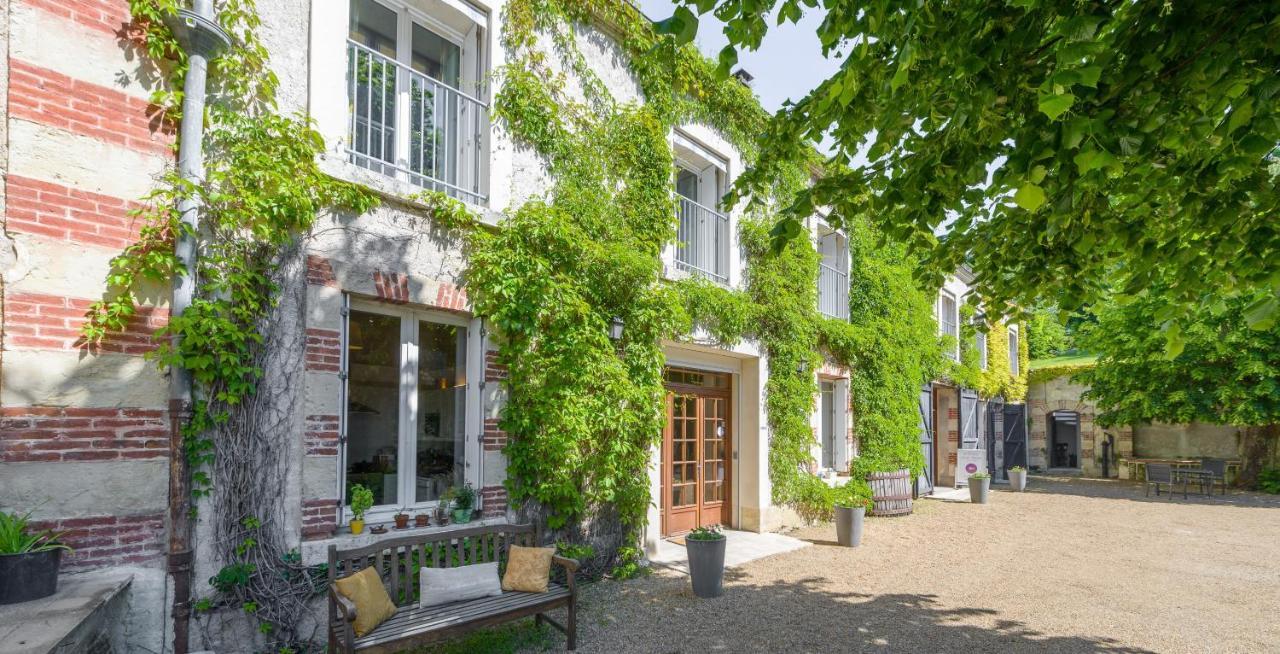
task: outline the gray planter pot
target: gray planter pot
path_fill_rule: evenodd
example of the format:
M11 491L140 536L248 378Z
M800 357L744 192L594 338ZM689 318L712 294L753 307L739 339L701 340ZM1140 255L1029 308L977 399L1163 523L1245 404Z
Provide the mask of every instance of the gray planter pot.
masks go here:
M1008 474L1011 487L1014 491L1021 492L1025 490L1027 482L1027 472L1025 469L1020 471L1009 471Z
M834 508L837 539L839 545L846 547L858 547L861 541L864 521L866 510L862 507L849 507L837 506Z
M688 556L690 577L695 595L702 598L712 598L720 596L723 591L723 580L724 564L727 540L723 537L715 540L696 540L686 539L686 547Z
M969 478L968 482L968 486L972 503L981 504L987 504L990 490L990 477L979 479Z
M50 596L56 592L62 550L55 549L42 552L0 555L0 605L24 602Z

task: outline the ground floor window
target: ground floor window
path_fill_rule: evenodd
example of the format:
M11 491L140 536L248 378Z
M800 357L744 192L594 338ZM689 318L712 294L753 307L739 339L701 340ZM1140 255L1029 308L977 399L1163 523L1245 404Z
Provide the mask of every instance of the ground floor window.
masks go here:
M395 307L357 306L348 311L345 364L346 398L345 407L344 496L349 498L351 485L360 484L372 490L376 507L397 510L436 502L446 489L475 481L470 473L469 430L472 424L470 407L478 405L468 382L469 320L451 315Z

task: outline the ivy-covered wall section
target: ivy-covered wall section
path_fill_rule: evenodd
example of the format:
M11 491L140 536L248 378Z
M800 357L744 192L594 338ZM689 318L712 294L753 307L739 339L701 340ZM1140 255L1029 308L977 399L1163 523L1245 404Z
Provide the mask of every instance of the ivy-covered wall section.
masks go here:
M1013 374L1010 364L1009 349L1009 323L1002 321L987 322L984 327L980 327L975 319L982 309L970 298L960 308L960 362L948 361L945 375L951 380L964 387L976 390L982 398L1002 397L1009 402L1020 402L1025 399L1030 362L1025 329L1020 326L1018 345L1018 374ZM981 365L981 356L975 339L979 329L984 329L987 342L988 363L984 370Z

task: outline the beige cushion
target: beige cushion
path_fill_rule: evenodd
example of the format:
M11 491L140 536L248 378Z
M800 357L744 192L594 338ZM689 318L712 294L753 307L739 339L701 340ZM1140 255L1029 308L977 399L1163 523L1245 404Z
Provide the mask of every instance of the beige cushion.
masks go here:
M542 593L547 591L551 561L555 551L554 547L539 548L511 545L506 570L502 583L502 590Z
M373 568L365 568L354 574L334 581L337 592L347 598L355 605L356 613L353 628L356 636L363 636L394 615L397 609L386 590L379 575Z
M420 607L425 607L493 596L501 595L502 591L497 562L466 565L454 568L420 568Z

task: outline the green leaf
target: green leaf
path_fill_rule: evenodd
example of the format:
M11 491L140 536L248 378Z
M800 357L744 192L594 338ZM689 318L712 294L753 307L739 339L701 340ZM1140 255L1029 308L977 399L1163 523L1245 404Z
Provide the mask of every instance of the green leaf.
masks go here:
M717 74L722 78L727 77L738 62L738 54L736 49L731 45L727 45L719 51L718 59Z
M1079 73L1080 78L1077 83L1091 88L1096 88L1098 82L1101 74L1101 67L1096 65L1082 67L1076 71Z
M1034 211L1044 204L1046 200L1046 195L1041 187L1032 183L1026 183L1014 194L1014 202L1019 206L1028 211Z
M692 42L696 35L699 23L698 17L685 6L680 5L670 18L659 21L654 24L655 31L660 34L673 36L678 46Z
M1079 174L1084 175L1094 170L1108 166L1117 164L1118 160L1114 156L1107 152L1102 150L1085 150L1077 154L1073 159L1079 171Z
M1164 332L1166 339L1164 351L1164 359L1169 360L1176 359L1184 351L1186 343L1179 323L1175 322L1166 323Z
M1040 95L1038 107L1040 111L1046 115L1052 120L1057 120L1057 118L1070 109L1075 103L1076 97L1070 93L1060 93L1062 94Z
M1250 303L1244 310L1244 319L1249 328L1258 331L1269 330L1275 325L1280 311L1280 299L1273 295L1262 297Z

